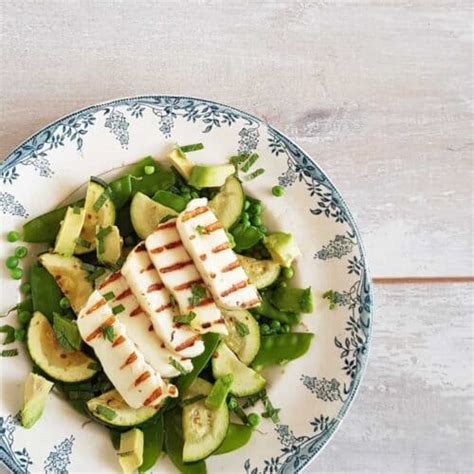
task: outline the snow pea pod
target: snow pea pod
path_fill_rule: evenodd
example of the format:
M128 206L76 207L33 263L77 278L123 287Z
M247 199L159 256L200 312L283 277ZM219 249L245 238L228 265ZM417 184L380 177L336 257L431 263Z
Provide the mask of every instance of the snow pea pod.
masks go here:
M60 227L60 224L63 219L67 209L70 206L64 206L62 207L41 215L24 224L23 229L23 239L25 242L36 243L54 243L55 239ZM80 207L84 205L84 200L80 200L70 205L72 206L76 205Z
M118 210L124 207L129 200L131 196L132 190L132 177L128 174L113 181L108 185L111 191L111 197L117 211Z
M284 363L298 358L305 354L308 350L315 334L309 333L288 333L283 334L264 336L261 339L261 344L260 349L252 364L253 368L260 368L265 366Z
M257 244L263 237L264 235L259 229L253 226L246 226L239 224L231 232L234 238L235 242L235 246L234 251L239 252L250 248Z
M182 196L169 191L159 190L154 194L153 199L155 201L178 212L184 211L189 200Z
M223 454L239 449L249 442L250 439L253 432L253 427L248 426L234 423L230 423L225 437L222 443L217 450L213 452L213 455L219 455Z
M192 359L193 367L192 371L178 378L176 385L180 393L184 393L187 388L191 385L208 363L212 355L215 351L220 339L218 334L214 333L207 333L202 336L205 348L203 352L197 357Z
M53 276L43 267L37 264L33 264L30 271L30 280L33 304L34 311L40 311L51 323L53 320L53 313L55 312L61 314L63 310L61 309L60 301L63 296Z
M151 197L159 190L166 190L170 188L175 184L176 180L174 173L170 170L163 167L151 157L147 157L131 167L130 172L131 175L138 179L132 179L132 196L139 192L141 192ZM147 175L144 170L146 166L152 166L155 170L153 174Z
M165 446L166 452L177 469L183 474L206 474L207 472L205 461L200 461L192 463L184 463L182 457L183 448L184 442L182 430L182 410L178 407L169 411L164 414L165 438Z
M280 310L273 306L266 295L262 295L261 301L261 305L251 310L252 313L271 319L279 321L282 323L295 324L299 322L299 315L295 313L285 312Z
M163 417L160 416L155 424L141 428L144 434L144 441L143 462L138 471L139 473L143 473L154 466L162 451L164 436L164 424Z

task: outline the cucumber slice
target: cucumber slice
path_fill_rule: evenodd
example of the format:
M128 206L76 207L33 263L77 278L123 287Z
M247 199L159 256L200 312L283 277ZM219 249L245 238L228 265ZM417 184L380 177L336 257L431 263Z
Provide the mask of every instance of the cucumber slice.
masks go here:
M85 242L88 242L86 246L76 245L75 254L81 254L90 252L95 249L95 236L96 226L106 227L114 224L116 216L116 211L112 200L107 190L107 183L97 178L91 177L87 190L85 203L84 207L85 211L85 220L79 238Z
M123 428L133 427L151 419L158 413L156 407L141 407L137 409L129 407L117 391L113 389L95 398L91 399L87 402L87 408L93 417L106 425ZM98 408L99 407L104 407L104 409Z
M228 347L225 343L221 343L216 352L216 356L212 358L212 369L214 378L219 378L231 372L234 376L234 380L230 392L238 397L248 396L259 392L266 386L266 380L260 374L243 364L232 351Z
M258 260L247 256L237 255L239 261L251 282L258 289L263 289L273 284L279 276L280 272L280 265L272 260Z
M161 219L167 216L175 216L177 215L176 211L161 204L154 201L143 193L137 193L132 200L130 208L131 221L135 231L140 238L144 239L154 231L160 222Z
M216 216L219 221L225 229L229 229L239 218L243 211L245 198L242 186L239 180L234 176L230 176L226 181L224 185L213 199L209 202L209 206Z
M223 186L227 178L235 173L235 167L230 164L224 164L220 165L194 165L191 171L188 182L192 186L197 188L216 187Z
M260 347L260 332L258 324L249 311L243 310L232 310L220 309L224 318L228 332L228 336L225 336L224 341L227 345L246 366L250 364L258 352ZM249 332L246 336L241 336L238 331L238 324L245 325Z
M183 407L182 420L184 437L183 456L183 462L189 462L198 461L208 456L220 446L226 435L229 423L229 412L226 404L222 404L218 409L211 409L207 408L204 399ZM198 377L186 392L184 399L190 398L200 395L208 395L212 388L212 384Z
M88 279L89 273L81 267L82 263L80 259L76 257L66 257L56 254L46 253L39 256L39 261L54 278L61 290L68 299L74 312L78 313L87 301L93 290L93 285Z
M27 335L27 347L30 355L34 363L45 373L53 379L68 383L85 381L89 379L95 375L97 371L93 368L96 362L81 351L65 352L61 345L59 344L52 328L46 317L41 312L35 312L29 324Z
M68 207L64 219L61 223L60 229L57 235L56 241L54 249L55 252L64 256L72 256L76 246L76 240L79 236L85 220L85 212L84 208L74 207Z
M96 241L97 257L100 263L115 265L121 256L123 243L123 239L121 238L119 228L116 226L111 226L103 228L97 225L96 232Z

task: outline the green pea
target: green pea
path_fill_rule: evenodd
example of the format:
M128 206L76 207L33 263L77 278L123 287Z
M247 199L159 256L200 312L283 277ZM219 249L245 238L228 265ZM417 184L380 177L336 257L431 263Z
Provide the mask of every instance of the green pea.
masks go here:
M62 309L66 309L70 307L70 302L68 298L64 297L62 299L61 297L59 304Z
M238 405L236 398L232 397L231 397L228 402L228 407L230 410L234 410Z
M282 273L283 277L287 279L291 279L294 275L294 270L290 267L282 269Z
M147 175L152 175L155 171L155 167L151 165L148 165L144 167L144 173Z
M283 196L285 190L284 189L282 186L274 186L272 189L272 194L277 197L279 197Z
M251 207L251 212L256 215L260 215L262 212L262 207L261 203L254 203Z
M30 321L32 317L32 313L28 311L24 310L26 311L20 311L18 314L18 318L21 324L26 324Z
M287 324L283 324L281 327L281 332L284 333L289 333L290 331L290 326Z
M249 213L245 212L243 214L242 212L241 220L244 221L250 222L250 218Z
M23 270L20 268L15 268L10 270L10 275L13 279L18 280L19 280L22 278L23 274Z
M7 238L8 242L15 242L19 240L20 238L20 234L16 231L10 231L9 233L8 231Z
M276 331L279 331L281 329L281 325L280 321L276 320L273 320L271 323L271 328Z
M264 323L260 327L260 331L262 335L268 335L270 332L270 327L269 325Z
M256 226L260 226L262 224L262 220L261 220L260 216L256 215L258 216L253 216L252 219L252 224Z
M261 225L258 227L261 232L265 235L268 233L268 230L266 226L265 225Z
M10 269L15 269L18 265L19 264L19 260L17 257L13 256L8 256L5 262L6 267Z
M30 283L26 282L21 285L20 286L20 290L23 294L27 295L31 293L31 287Z
M15 340L20 341L24 341L26 336L26 332L25 329L21 328L17 329L16 328L14 332L15 338Z
M287 287L287 283L284 281L279 281L278 284L278 286L284 288L282 287Z
M16 248L14 253L16 257L21 259L27 256L28 252L28 250L27 248L23 246L20 246Z
M247 211L250 207L251 205L249 201L247 199L244 203L244 210L246 210Z
M259 425L260 421L260 416L256 413L252 413L248 415L248 424L253 427L255 427Z

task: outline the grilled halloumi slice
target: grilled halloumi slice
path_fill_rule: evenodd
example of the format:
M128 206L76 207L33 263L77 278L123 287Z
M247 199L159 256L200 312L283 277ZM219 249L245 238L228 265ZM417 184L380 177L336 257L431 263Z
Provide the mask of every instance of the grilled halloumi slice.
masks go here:
M208 291L192 259L184 247L176 227L176 218L158 226L152 234L148 236L145 242L151 261L157 270L163 283L174 297L179 307L181 314L186 314L192 311L196 316L191 322L191 327L200 333L213 332L227 334L225 322L219 309L216 305L213 298ZM193 289L199 286L204 294L196 304L192 303Z
M167 348L175 354L185 358L192 358L202 353L204 349L204 345L199 335L188 326L184 326L174 322L173 318L175 314L168 290L166 289L147 252L145 243L141 242L129 254L121 271L127 282L141 306L150 317L155 331Z
M164 382L160 375L148 364L127 335L124 326L114 314L104 297L96 289L89 298L87 303L81 310L78 317L78 329L84 341L93 348L106 374L114 386L130 407L137 408L144 406L157 406L168 396L174 397L178 395L177 388Z
M175 358L188 373L193 368L191 360L183 358L174 354L167 349L162 341L155 332L150 318L141 307L121 272L116 272L107 278L99 287L99 291L107 300L110 306L120 309L123 307L123 311L118 311L116 315L121 323L125 326L127 334L147 361L162 377L169 378L180 375L180 371L170 364L170 357Z
M256 288L251 284L249 279L239 262L235 252L231 249L229 240L226 233L214 214L207 205L207 198L193 199L184 211L177 217L177 229L186 249L192 257L195 264L218 305L228 309L251 308L260 305L260 299Z

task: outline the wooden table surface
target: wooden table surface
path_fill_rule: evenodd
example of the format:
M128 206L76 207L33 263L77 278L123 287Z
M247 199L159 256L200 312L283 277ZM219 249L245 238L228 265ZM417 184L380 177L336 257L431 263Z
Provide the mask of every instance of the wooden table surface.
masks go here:
M1 0L1 117L0 156L4 156L31 133L61 115L104 99L148 93L169 93L205 97L244 109L269 121L306 149L327 172L344 196L362 231L373 277L375 281L375 329L369 364L359 395L338 434L306 472L474 472L473 413L473 168L473 10L471 1L231 1L71 0L27 1Z

